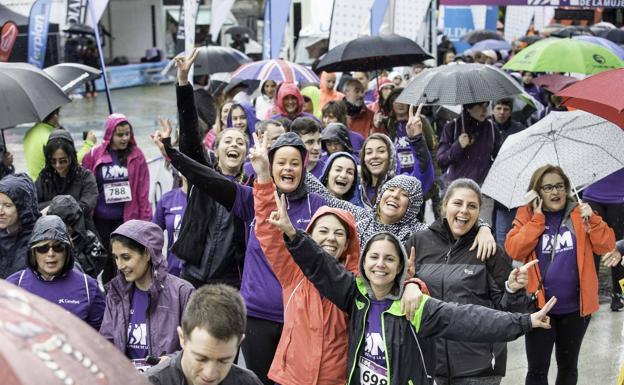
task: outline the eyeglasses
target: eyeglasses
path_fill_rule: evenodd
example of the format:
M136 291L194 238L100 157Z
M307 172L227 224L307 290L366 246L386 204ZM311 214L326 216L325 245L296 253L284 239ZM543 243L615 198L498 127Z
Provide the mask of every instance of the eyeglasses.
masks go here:
M541 190L547 193L550 193L555 189L559 191L565 191L566 189L565 184L561 183L559 183L555 185L546 184L548 185L543 185L541 188Z
M49 251L51 247L53 251L58 253L61 252L65 251L65 245L64 245L60 243L57 243L53 245L47 244L40 246L34 248L36 252L43 254L48 253L48 250Z

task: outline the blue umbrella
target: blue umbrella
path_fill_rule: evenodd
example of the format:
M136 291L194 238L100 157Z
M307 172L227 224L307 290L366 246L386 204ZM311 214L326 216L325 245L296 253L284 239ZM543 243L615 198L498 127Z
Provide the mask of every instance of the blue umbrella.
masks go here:
M607 39L601 37L593 36L582 35L580 36L574 36L573 39L581 40L602 46L608 49L618 56L620 59L624 60L624 48L613 42Z
M503 50L510 51L512 50L511 44L503 40L487 39L489 40L484 40L480 41L473 45L470 49L472 51L479 51L490 50L499 51Z

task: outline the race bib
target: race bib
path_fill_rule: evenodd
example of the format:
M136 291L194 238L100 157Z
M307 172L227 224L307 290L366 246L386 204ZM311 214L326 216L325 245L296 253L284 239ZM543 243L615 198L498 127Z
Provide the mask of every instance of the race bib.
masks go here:
M410 152L400 152L399 155L400 166L405 167L413 166L414 164L414 158L412 153Z
M127 202L132 200L131 190L129 185L129 181L124 181L122 182L117 182L104 184L104 188L105 200L106 204L110 204L123 202Z
M387 369L371 361L364 357L360 357L359 363L360 379L360 385L388 385Z

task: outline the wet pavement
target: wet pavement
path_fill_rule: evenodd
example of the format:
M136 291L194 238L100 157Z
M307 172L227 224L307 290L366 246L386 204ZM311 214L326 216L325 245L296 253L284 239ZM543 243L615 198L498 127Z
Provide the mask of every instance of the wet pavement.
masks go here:
M603 304L599 312L594 315L588 328L581 351L579 362L579 385L608 385L615 384L619 368L624 364L624 312L616 313L610 311L609 304ZM160 116L176 120L175 90L172 84L131 88L111 91L115 111L126 114L134 128L137 141L148 159L156 157L160 154L148 136L158 127L157 118ZM100 141L104 131L104 121L108 113L105 93L100 93L95 100L77 99L61 109L61 124L72 133L78 149L82 144L82 132L91 129L95 130ZM508 344L509 351L506 377L502 380L503 385L523 385L527 364L524 346L524 337ZM22 142L24 134L30 126L22 126L4 131L8 149L15 155L15 163L17 171L25 171ZM553 354L549 378L551 384L555 384L556 372L556 363ZM426 219L432 220L430 208Z

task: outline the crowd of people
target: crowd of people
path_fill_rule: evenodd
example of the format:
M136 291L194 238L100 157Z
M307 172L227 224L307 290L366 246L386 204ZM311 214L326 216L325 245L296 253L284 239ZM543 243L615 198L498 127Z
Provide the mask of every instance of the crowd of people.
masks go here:
M408 81L399 71L381 71L376 80L365 72L321 74L320 84L297 84L267 80L262 83L257 97L251 100L246 84L236 84L217 94L206 94L206 78L188 79L196 54L176 57L178 128L163 118L152 138L174 176L175 187L161 197L154 209L148 198L149 174L145 156L137 144L131 120L119 112L106 118L101 144L91 131L78 150L70 133L59 127L58 109L28 131L23 144L29 174L9 172L0 181L0 277L57 304L88 323L142 369L154 384L328 384L500 384L506 372L507 342L526 334L527 385L546 384L552 352L556 348L557 384L577 384L580 347L591 318L599 308L599 262L612 269L612 311L624 308L619 280L624 277L621 254L624 250L623 169L586 188L582 201L573 197L571 182L559 166L546 164L535 170L526 188L530 198L524 206L511 210L482 193L480 188L504 140L544 116L535 114L524 121L512 120L513 101L506 99L466 104L456 118L445 119L432 107L412 106L396 101ZM547 105L545 113L562 108L549 93L531 83L532 73L519 78L526 90ZM425 224L425 210L430 200L435 220ZM235 366L241 349L246 369ZM417 64L412 75L424 69Z

